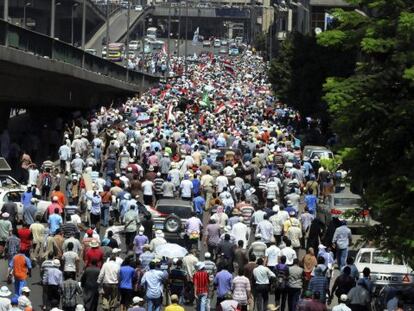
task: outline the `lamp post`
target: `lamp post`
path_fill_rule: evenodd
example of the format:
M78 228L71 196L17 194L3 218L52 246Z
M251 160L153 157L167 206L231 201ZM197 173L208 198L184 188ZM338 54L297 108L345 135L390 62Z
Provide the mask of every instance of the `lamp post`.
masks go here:
M55 20L56 6L62 5L61 4L60 2L56 2L56 0L51 0L51 18L50 33L50 37L55 38Z
M9 12L8 14L9 8L9 0L4 0L4 7L3 14L3 18L7 23L8 21Z
M86 0L83 0L82 3L82 29L81 40L81 44L82 50L85 50L85 46L86 28Z
M188 41L187 43L188 31L188 0L186 0L185 5L186 3L186 10L185 27L185 47L184 54L185 52L184 59L184 68L186 76L187 74L187 49Z
M125 47L126 61L126 80L128 83L129 73L129 44L130 26L130 10L131 4L130 0L128 0L127 17L127 27Z
M78 8L79 3L75 3L72 5L71 16L71 44L74 45L74 12L76 8L77 6Z
M23 11L23 28L26 28L26 10L28 6L31 6L31 4L32 3L28 2L24 4Z

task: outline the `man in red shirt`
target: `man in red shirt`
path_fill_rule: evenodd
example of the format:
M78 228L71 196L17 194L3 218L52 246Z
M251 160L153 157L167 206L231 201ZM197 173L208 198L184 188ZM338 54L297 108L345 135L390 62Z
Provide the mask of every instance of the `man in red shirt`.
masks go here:
M104 254L101 248L100 247L99 242L95 239L89 243L90 248L86 251L85 258L85 267L89 267L90 266L93 259L95 259L97 263L97 267L100 268L103 264Z
M25 223L22 228L18 229L18 236L20 239L20 251L22 251L26 256L30 258L30 251L32 243L32 233L29 227L30 227L30 225Z
M208 274L205 270L205 266L204 262L199 262L195 265L197 270L195 273L193 277L194 289L194 294L197 300L197 311L206 311L207 309L207 303L209 283L209 278Z

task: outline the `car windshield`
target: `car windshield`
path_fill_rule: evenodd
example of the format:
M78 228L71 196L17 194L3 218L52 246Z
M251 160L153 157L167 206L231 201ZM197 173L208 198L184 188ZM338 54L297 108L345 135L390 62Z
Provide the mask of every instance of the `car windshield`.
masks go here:
M323 151L314 151L312 154L311 158L316 157L314 156L318 156L320 158L318 159L325 158L333 158L333 156L331 152Z
M174 206L160 205L162 206L157 206L157 211L161 212L160 213L169 215L173 213L180 218L182 218L186 219L191 217L191 215L192 209L190 208L179 206Z
M356 198L334 198L334 206L360 206L360 199Z

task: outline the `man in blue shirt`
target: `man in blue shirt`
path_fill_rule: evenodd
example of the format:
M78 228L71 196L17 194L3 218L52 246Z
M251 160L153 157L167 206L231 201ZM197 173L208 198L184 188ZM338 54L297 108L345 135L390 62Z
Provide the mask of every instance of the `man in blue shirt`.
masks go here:
M163 292L163 283L167 278L169 274L165 271L157 270L155 262L151 261L149 265L150 271L145 272L141 280L141 285L146 288L147 308L148 311L160 311L161 309L163 298L162 296Z
M201 219L201 217L203 213L203 209L204 209L206 203L204 198L199 194L193 199L193 203L194 209L197 214Z
M59 209L55 207L54 214L50 215L48 221L50 232L51 234L55 234L57 229L59 229L61 225L63 222L62 218L59 214Z
M346 265L346 261L348 254L348 250L349 246L352 242L352 235L351 231L347 226L345 221L343 221L340 227L336 228L335 232L334 233L332 243L336 250L336 255L338 266L340 270Z
M225 297L227 293L231 292L232 276L232 275L227 269L227 263L223 262L222 262L218 268L219 271L214 278L213 283L217 290L217 303L216 308L221 305L219 304L226 299L225 298Z
M314 215L316 211L317 207L317 197L313 194L313 190L312 189L308 189L308 193L305 197L304 199L306 207L307 207L309 212Z

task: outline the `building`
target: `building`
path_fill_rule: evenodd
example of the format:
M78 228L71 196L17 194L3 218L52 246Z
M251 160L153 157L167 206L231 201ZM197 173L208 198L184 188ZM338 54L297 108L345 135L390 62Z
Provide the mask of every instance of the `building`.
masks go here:
M329 15L329 11L335 8L351 9L351 5L343 0L310 0L310 30L313 34L316 28L318 28L323 31L326 30L328 22Z

